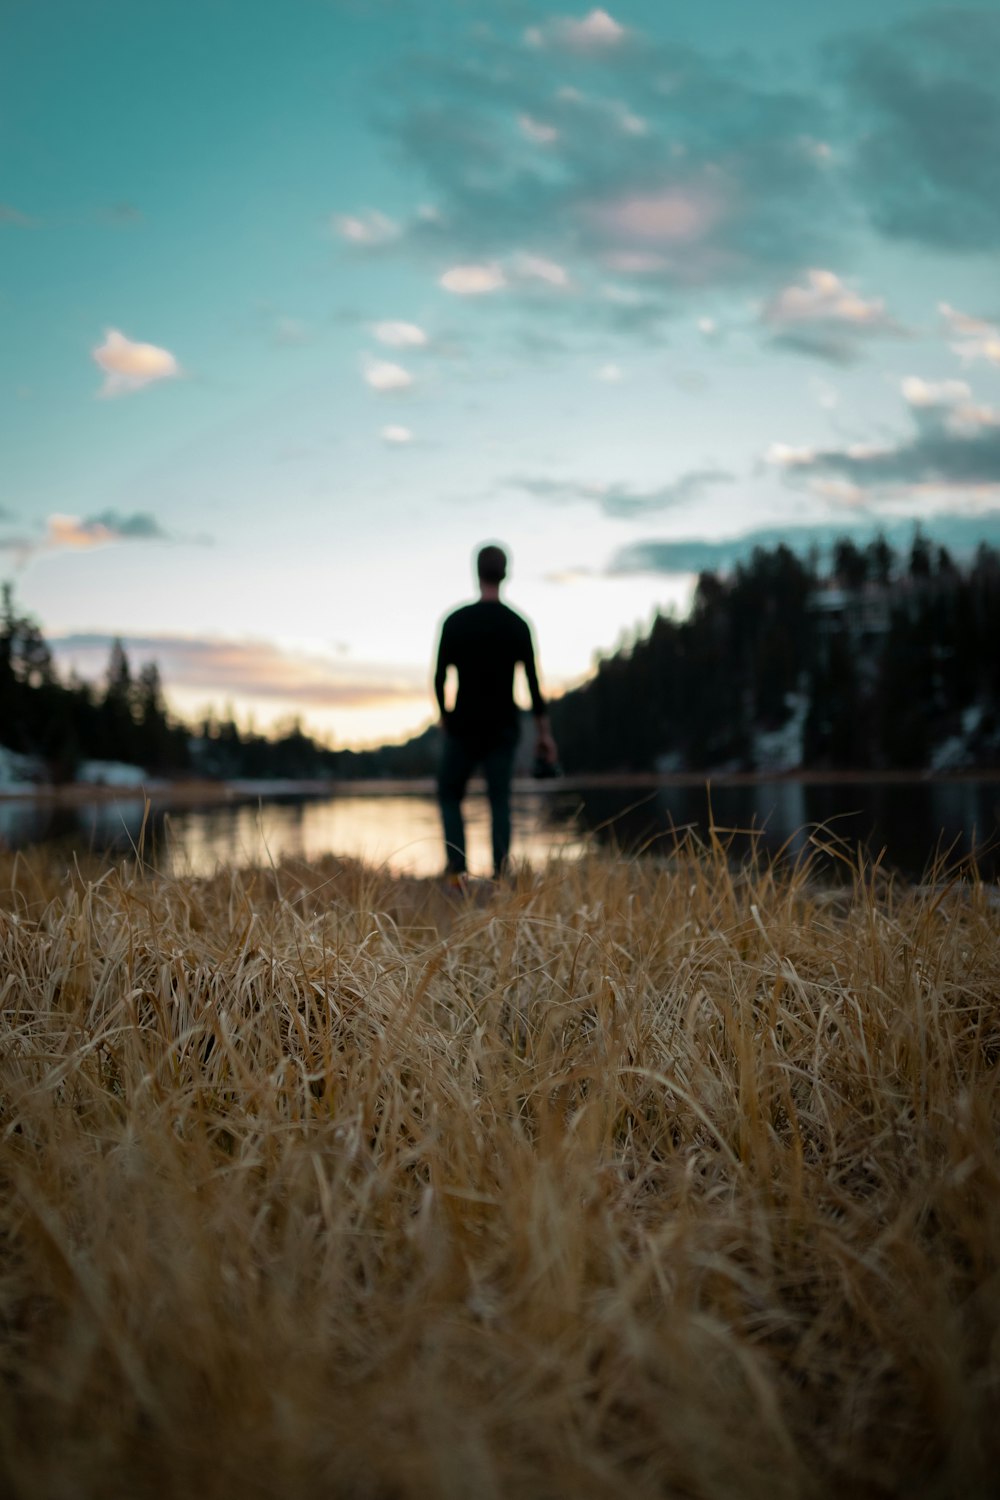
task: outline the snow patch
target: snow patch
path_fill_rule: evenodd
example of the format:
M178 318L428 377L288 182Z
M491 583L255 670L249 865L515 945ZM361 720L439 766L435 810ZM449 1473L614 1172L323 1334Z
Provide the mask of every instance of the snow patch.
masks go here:
M18 753L0 746L0 789L22 789L43 778L43 766L36 758Z
M75 779L79 783L87 785L136 789L150 782L149 774L141 767L114 761L88 760L80 763L77 769Z
M803 734L809 707L808 695L802 693L787 694L785 701L790 715L785 724L773 731L756 731L753 738L753 762L756 770L785 771L796 769L801 765L803 756Z

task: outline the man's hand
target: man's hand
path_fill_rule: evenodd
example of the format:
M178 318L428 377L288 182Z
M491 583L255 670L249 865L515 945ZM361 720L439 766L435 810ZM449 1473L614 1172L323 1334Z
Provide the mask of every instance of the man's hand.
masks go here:
M552 734L547 718L541 717L536 720L535 756L554 764L558 755L556 743Z

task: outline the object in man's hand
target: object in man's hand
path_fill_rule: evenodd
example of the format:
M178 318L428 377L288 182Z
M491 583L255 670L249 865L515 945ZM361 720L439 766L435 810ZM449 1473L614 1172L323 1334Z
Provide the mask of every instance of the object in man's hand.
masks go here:
M557 761L537 753L532 764L531 774L532 778L537 780L554 779L562 776L562 771Z

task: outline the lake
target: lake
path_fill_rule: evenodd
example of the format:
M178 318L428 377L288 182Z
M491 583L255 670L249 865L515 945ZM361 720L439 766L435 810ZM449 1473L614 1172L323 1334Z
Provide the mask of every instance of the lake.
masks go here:
M881 853L885 868L916 880L923 876L935 849L950 850L952 862L978 849L981 874L990 880L1000 878L1000 780L840 781L722 781L710 784L521 784L514 794L514 856L539 865L553 853L569 859L594 846L634 853L669 853L678 830L691 829L706 839L711 821L739 859L756 839L766 853L802 854L819 841L853 853L860 845L871 859ZM168 873L209 874L221 863L241 865L335 853L419 877L437 874L444 865L437 805L428 790L401 791L397 783L391 791L341 789L334 795L252 795L225 804L152 810L145 837L145 858ZM142 797L127 795L68 808L39 801L0 801L0 844L16 849L42 843L71 850L127 853L139 838L144 812ZM488 810L484 796L473 792L466 801L470 870L483 874L490 870ZM837 860L824 855L823 864L836 876Z

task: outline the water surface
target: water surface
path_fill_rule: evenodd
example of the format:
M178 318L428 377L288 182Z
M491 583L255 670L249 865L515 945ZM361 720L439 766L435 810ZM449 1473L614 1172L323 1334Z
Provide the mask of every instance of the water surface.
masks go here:
M793 857L826 848L852 860L859 853L910 879L922 878L937 850L953 864L978 850L982 875L993 880L999 877L1000 783L985 781L822 783L780 780L738 784L519 788L514 794L514 856L538 866L554 853L571 859L591 847L643 855L667 854L686 829L707 841L713 827L738 861L755 843L765 854ZM65 850L129 853L142 837L144 858L169 873L209 874L220 864L249 865L334 854L422 877L439 873L444 861L437 804L428 793L365 792L315 796L265 796L234 803L152 812L143 830L144 801L132 796L70 808L35 802L0 802L0 842L16 849L38 843L57 844ZM475 792L466 800L469 866L477 874L491 869L487 802ZM836 853L816 855L833 876L837 875Z

